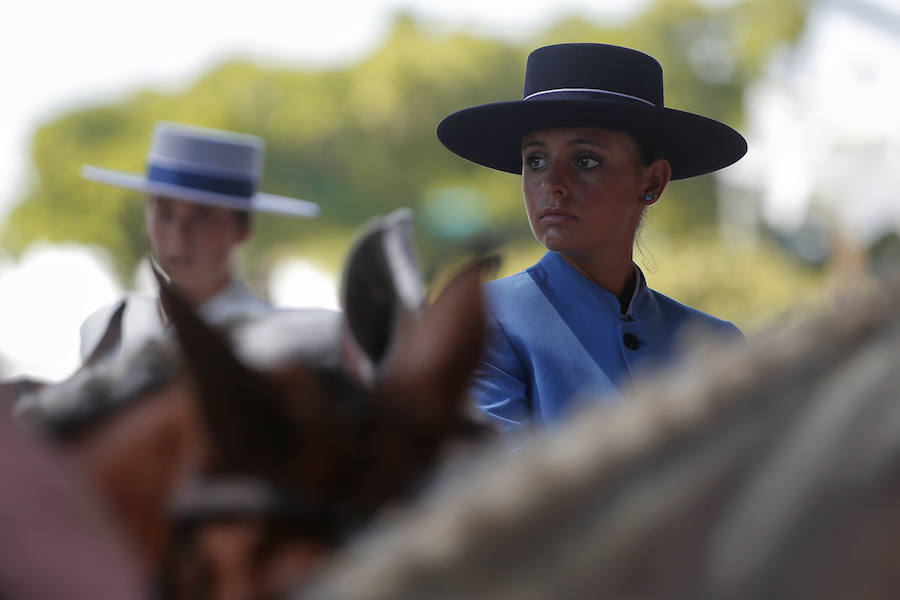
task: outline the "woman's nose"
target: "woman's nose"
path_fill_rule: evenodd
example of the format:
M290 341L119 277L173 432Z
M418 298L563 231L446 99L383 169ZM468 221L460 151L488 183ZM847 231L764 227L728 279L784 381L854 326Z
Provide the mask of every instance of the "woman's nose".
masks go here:
M178 220L174 229L178 237L183 239L190 237L192 231L193 225L189 219Z
M545 171L545 175L541 183L544 192L551 195L566 196L570 191L570 183L564 166L552 162Z
M190 225L180 221L176 221L159 228L158 236L162 244L171 251L179 250L186 245L187 241L190 237Z

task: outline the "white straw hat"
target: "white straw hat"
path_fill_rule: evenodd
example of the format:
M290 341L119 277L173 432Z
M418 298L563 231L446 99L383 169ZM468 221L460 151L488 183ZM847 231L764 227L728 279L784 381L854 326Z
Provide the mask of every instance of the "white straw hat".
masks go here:
M257 136L159 121L154 128L150 149L147 156L147 170L145 175L116 171L87 165L81 169L81 177L102 183L166 197L246 211L259 211L301 217L315 217L321 211L316 203L255 191L262 172L264 140Z

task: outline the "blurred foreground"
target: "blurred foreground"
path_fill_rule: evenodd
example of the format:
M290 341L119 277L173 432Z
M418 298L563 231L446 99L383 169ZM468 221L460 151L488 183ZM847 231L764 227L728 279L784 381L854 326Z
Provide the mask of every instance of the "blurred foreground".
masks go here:
M414 269L412 262L384 260L385 243L357 243L341 297L346 312L294 310L242 324L228 342L201 323L171 290L164 295L183 350L151 346L125 364L97 365L69 382L31 393L19 418L31 429L33 452L57 454L63 475L36 469L35 475L70 478L91 492L79 499L20 485L6 498L26 507L41 495L41 512L0 512L0 529L36 527L51 515L90 513L103 537L69 525L52 534L68 536L54 550L81 553L74 541L85 535L123 563L81 564L90 584L72 580L72 597L85 590L131 594L155 581L153 597L174 598L519 598L730 598L791 597L888 599L900 593L900 483L900 370L900 278L867 284L793 322L753 336L749 345L711 346L696 338L690 358L665 372L650 374L617 406L589 406L554 433L521 438L516 453L491 438L465 409L463 391L483 334L477 270L468 269L426 307L402 292L394 268ZM0 595L37 598L46 587L42 552L18 555L2 536L0 572L16 563L16 579L0 578ZM280 339L282 352L260 363L248 340L270 347Z

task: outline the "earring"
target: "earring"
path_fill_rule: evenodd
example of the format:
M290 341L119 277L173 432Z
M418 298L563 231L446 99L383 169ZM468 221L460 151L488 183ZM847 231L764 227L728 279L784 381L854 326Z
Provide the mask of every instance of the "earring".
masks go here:
M644 202L649 204L650 203L653 201L653 195L648 193L643 196L643 200Z

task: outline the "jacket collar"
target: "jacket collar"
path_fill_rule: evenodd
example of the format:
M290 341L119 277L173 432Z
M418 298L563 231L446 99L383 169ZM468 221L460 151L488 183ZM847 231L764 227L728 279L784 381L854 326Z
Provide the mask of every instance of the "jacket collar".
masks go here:
M558 252L548 251L538 263L555 285L568 294L587 304L594 309L618 316L626 320L637 320L648 317L655 312L655 303L642 272L637 265L633 265L637 276L637 283L629 305L623 316L619 301L615 295L591 281L567 263Z

